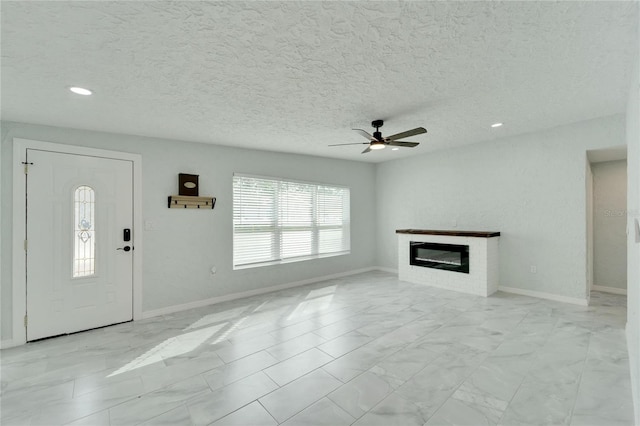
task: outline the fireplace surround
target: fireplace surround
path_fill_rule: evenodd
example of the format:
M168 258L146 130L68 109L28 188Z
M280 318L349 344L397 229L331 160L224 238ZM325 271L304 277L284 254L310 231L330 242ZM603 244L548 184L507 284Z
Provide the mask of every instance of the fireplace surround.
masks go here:
M465 293L488 296L498 290L498 256L499 232L461 231L406 229L396 230L398 237L398 268L400 280L432 286Z

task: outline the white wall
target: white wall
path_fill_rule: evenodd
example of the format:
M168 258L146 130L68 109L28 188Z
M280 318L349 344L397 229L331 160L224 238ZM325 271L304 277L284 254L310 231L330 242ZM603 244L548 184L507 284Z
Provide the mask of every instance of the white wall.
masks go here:
M593 217L594 259L593 265L595 286L626 290L627 272L627 238L626 234L627 220L627 208L626 204L627 192L627 164L625 160L593 163L591 167L593 175L593 200L594 204Z
M629 353L635 408L636 424L640 424L640 236L637 230L638 223L640 219L640 51L638 51L633 77L629 92L626 121L627 163L627 291L627 341Z
M152 222L156 229L144 231L143 278L143 311L147 312L181 304L371 267L375 256L374 186L375 168L372 164L304 156L131 136L3 122L1 155L2 169L2 261L2 340L11 338L11 252L12 220L11 201L12 139L15 137L143 154L143 219ZM342 185L351 187L351 254L295 263L236 271L232 271L232 177L234 172L239 172ZM177 177L179 172L199 174L200 194L218 197L214 211L167 209L167 195L177 194ZM210 276L211 266L217 266L217 275Z
M1 121L0 123L0 215L0 234L3 236L0 239L0 340L5 340L7 336L11 336L12 330L12 310L6 306L10 306L12 293L11 292L12 273L11 265L12 235L10 230L12 226L10 213L12 208L11 199L12 190L11 183L11 179L12 172L10 168L11 164L9 160L11 157L11 152L3 141L5 140L8 130Z
M586 270L587 275L586 277L587 299L589 301L592 288L594 281L594 274L593 270L594 260L593 211L594 211L593 190L593 174L591 165L587 157L586 166L586 216L587 249Z
M611 116L515 137L497 140L380 164L377 170L377 218L378 240L377 264L397 270L396 229L410 228L500 231L500 285L520 289L586 301L587 241L586 224L586 150L624 144L624 116ZM536 266L538 273L530 273L531 266Z

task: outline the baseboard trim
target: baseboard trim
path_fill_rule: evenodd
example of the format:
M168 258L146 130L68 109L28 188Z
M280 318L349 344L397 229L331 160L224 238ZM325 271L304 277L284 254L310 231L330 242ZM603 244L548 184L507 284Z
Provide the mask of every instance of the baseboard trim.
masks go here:
M379 267L374 267L373 269L397 275L398 273L398 269L389 268L385 267L381 267L377 266Z
M603 286L592 285L591 290L620 295L627 295L627 290L618 288Z
M319 282L343 277L380 269L375 267L369 267L360 269L333 274L278 285L221 296L211 298L167 307L143 312L141 317L144 319L170 314L186 310L212 305L219 303L272 292L311 284Z
M516 288L509 287L499 286L498 291L533 297L555 301L583 306L588 306L588 302L587 299L583 299L564 296L548 293Z
M22 345L23 343L18 343L16 342L12 339L8 339L0 341L0 349L6 349Z

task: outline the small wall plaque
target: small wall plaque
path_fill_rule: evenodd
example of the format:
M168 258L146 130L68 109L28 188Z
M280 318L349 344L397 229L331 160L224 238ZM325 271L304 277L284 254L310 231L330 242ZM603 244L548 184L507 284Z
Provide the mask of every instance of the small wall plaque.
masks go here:
M198 177L200 176L196 175L187 174L179 173L179 195L184 196L198 196L199 194Z

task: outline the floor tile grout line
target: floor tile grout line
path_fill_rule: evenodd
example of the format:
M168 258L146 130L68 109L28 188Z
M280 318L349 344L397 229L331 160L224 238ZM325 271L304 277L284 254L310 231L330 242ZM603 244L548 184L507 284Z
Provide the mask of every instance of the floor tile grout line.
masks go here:
M524 382L527 374L525 372L522 376L517 387L515 389L510 398L507 402L507 406L502 411L496 425L501 425L502 420L504 417L513 399L518 392ZM515 329L524 322L525 318L529 315L528 311L527 314L523 316L521 320L512 328ZM503 340L500 345L497 346L493 351L497 350L507 341L508 335L505 335Z
M200 373L184 378L179 381L153 390L149 392L145 392L142 394L135 396L133 396L114 405L99 411L98 412L106 410L109 411L109 416L112 409L119 406L135 400L144 398L144 396L153 394L153 393L164 390L176 385L181 382L192 379L194 377L201 375L201 373ZM210 389L208 382L202 378L208 389ZM197 395L193 395L186 399L190 399ZM172 410L170 409L160 414L163 414ZM92 415L97 413L95 411ZM173 407L173 409L177 407Z
M281 386L277 384L274 380L269 377L270 381L271 380L279 387L255 399L257 401L262 405L264 405L259 400L289 385L294 382L303 378L313 373L318 370L320 370L334 378L338 381L344 384L341 380L335 377L325 370L322 367L330 362L318 367L287 383ZM274 418L278 424L284 423L294 416L303 411L323 398L333 391L333 389L308 405L302 408L302 409L281 422L279 422ZM264 407L267 412L273 417L270 411L265 407ZM263 373L266 374L268 377L268 373Z
M572 425L573 416L575 412L575 408L578 401L578 398L580 394L580 390L582 386L583 377L586 367L589 350L592 343L592 334L593 333L589 332L589 341L587 345L587 348L585 352L585 357L582 363L582 367L579 378L578 383L576 387L576 392L571 407L569 419L569 424Z
M274 421L276 424L280 424L279 423L271 413L262 403L258 398L256 401L264 410Z
M503 413L499 423L497 424L501 425L502 420L506 414L508 409L511 405L511 403L514 399L524 384L525 384L526 380L530 373L530 369L526 374L524 374L522 379L519 385L508 402L509 403ZM544 342L540 344L537 348L532 354L534 358L548 343L550 338L553 333L553 331L557 329L558 320L556 317L552 330L548 334L544 340ZM530 311L527 315L530 315Z

